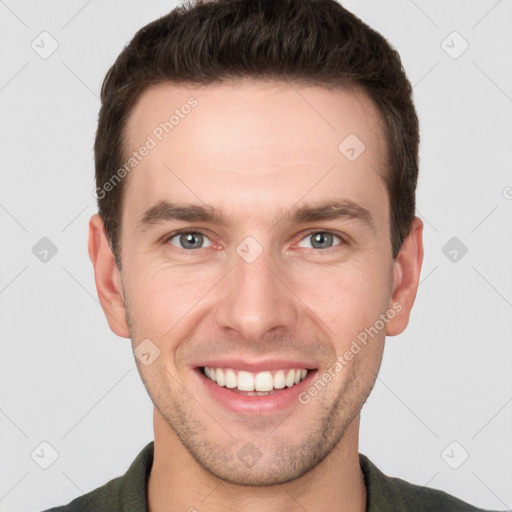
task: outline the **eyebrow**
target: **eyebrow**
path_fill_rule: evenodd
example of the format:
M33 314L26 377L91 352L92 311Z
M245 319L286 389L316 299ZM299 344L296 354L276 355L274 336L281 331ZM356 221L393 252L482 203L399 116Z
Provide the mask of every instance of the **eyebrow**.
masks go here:
M334 220L355 220L375 230L376 226L374 218L369 210L351 200L344 199L309 203L293 207L279 217L274 226L283 221L290 224L296 224ZM174 203L167 201L161 201L146 210L141 217L137 227L137 231L143 231L152 226L168 221L199 222L205 222L213 224L227 224L226 219L219 210L207 205Z

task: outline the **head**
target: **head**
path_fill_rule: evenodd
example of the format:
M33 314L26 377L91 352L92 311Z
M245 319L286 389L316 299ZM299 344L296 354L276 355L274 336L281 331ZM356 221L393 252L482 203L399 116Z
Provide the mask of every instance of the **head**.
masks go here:
M100 300L112 330L151 356L135 360L155 408L155 419L179 440L198 465L222 479L242 484L265 485L287 481L302 475L328 456L354 423L377 377L386 335L397 335L406 328L416 293L423 255L421 221L414 216L418 163L418 122L412 100L412 90L396 52L385 39L333 0L227 1L188 3L139 30L104 78L95 148L96 180L99 214L91 219L89 245ZM238 366L275 370L295 364L310 370L297 399L277 410L247 411L243 414L210 397L211 383L202 368ZM247 464L243 450L258 454L256 464Z

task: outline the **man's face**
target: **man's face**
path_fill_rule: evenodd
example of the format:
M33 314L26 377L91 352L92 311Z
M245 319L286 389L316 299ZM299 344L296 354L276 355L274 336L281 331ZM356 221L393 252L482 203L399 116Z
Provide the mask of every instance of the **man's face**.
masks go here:
M382 356L386 327L379 329L350 361L344 358L342 368L333 366L376 321L391 308L394 278L389 219L389 200L384 182L385 143L376 109L362 93L275 83L249 81L208 86L205 90L165 84L148 89L137 102L127 126L130 153L148 142L148 135L157 143L127 177L122 218L122 280L128 321L134 349L144 340L161 352L151 364L136 363L155 406L155 420L171 437L176 435L197 463L218 477L235 483L260 485L284 482L303 474L328 456L358 414L374 383ZM182 206L212 207L224 221L174 219L169 208L154 209L142 222L147 211L164 202ZM344 203L346 213L336 218L293 218L299 208L333 202ZM251 377L261 388L286 386L261 396L225 386L251 386ZM168 134L156 128L177 110L183 115ZM295 376L291 369L308 370L305 380L288 388ZM216 378L224 387L205 376L204 367L215 368ZM181 108L191 96L198 102L193 108ZM331 382L318 385L330 368Z

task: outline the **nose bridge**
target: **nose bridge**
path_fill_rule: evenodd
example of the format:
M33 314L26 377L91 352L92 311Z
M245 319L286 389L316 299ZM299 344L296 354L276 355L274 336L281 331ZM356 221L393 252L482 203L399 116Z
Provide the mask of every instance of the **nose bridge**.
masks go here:
M297 319L296 307L292 294L275 274L279 275L280 263L269 247L265 247L257 241L254 237L248 236L237 246L232 257L232 271L227 274L227 281L223 287L222 296L217 309L216 319L220 328L229 328L237 331L245 340L258 340L267 332L278 327L290 327Z

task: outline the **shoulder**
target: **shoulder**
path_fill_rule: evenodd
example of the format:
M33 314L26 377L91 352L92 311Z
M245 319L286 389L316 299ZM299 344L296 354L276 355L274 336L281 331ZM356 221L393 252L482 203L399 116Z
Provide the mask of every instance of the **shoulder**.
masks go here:
M119 510L119 498L121 494L121 490L124 477L117 477L104 485L88 493L76 498L66 505L55 507L42 512L96 512L100 510L104 510L115 511Z
M113 479L104 485L88 493L76 498L68 504L48 509L42 512L96 512L106 510L110 512L117 512L135 510L143 512L147 511L146 488L147 479L151 470L153 459L154 442L152 441L143 448L124 475Z
M443 491L413 484L399 478L387 476L381 471L363 454L359 454L360 463L365 479L367 490L368 512L394 510L413 510L417 512L437 512L441 511L460 512L486 512Z

